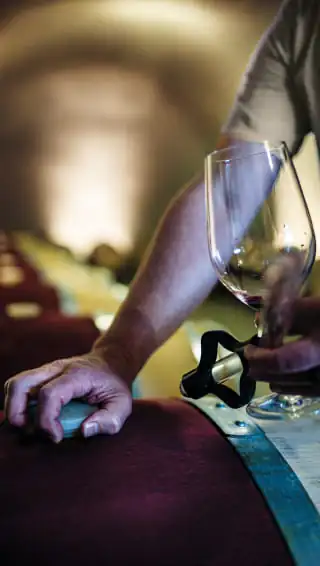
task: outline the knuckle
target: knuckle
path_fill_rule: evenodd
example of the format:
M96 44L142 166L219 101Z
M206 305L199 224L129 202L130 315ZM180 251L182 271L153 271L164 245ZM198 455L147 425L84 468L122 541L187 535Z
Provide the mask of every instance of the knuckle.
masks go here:
M18 380L17 377L13 377L7 380L5 383L4 387L6 395L11 396L15 395L20 388L21 387L20 382L22 375L21 377L20 375Z
M11 386L10 385L12 378L11 378L7 380L6 380L4 384L4 390L5 394L8 394Z
M39 390L38 398L41 405L46 404L52 399L53 395L54 392L52 387L48 385L43 387Z
M61 370L67 362L66 360L62 359L57 359L46 365L48 366L45 367L49 367L53 370L58 371L56 372L61 371Z

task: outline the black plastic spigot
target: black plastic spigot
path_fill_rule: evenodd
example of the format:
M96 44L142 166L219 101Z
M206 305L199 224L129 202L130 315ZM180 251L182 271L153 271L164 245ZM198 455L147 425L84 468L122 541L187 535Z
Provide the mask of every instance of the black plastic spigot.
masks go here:
M255 381L250 379L248 363L244 355L244 349L246 345L251 344L257 345L260 339L255 335L245 342L241 342L225 331L210 331L203 334L201 341L201 358L198 367L183 375L180 385L180 390L183 396L195 399L198 399L212 393L218 397L231 408L239 408L248 404L252 399L255 393L256 386ZM239 382L239 394L222 383L233 376L232 369L235 360L239 360L239 367L242 371ZM219 344L237 356L232 355L225 358L226 364L217 359L218 349ZM214 376L214 369L219 363L219 380L216 380ZM228 376L228 367L231 373Z

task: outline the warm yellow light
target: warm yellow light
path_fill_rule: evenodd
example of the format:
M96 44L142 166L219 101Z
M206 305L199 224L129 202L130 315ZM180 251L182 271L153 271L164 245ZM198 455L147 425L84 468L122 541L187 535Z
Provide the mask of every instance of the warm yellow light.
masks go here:
M70 140L70 145L64 163L43 167L42 172L42 185L46 195L48 231L53 240L69 247L78 254L87 254L99 243L106 242L122 253L130 252L132 245L132 237L136 213L131 196L139 192L140 172L140 162L128 164L124 151L125 139L117 139L115 135L105 139L98 136L96 138L87 134L81 139Z
M94 319L95 324L99 331L102 333L106 332L111 325L113 321L114 317L114 314L97 314Z
M113 44L114 38L121 37L130 42L141 41L141 32L145 37L151 37L164 51L171 45L179 45L183 39L185 50L192 46L193 50L202 45L219 41L225 35L225 11L220 7L218 12L214 12L210 9L192 2L163 0L120 0L75 2L61 2L38 7L31 7L17 15L3 31L1 35L0 63L10 66L17 59L23 60L33 54L37 54L41 46L45 49L49 46L66 41L70 44L83 38L83 40L94 37L100 41ZM159 40L161 36L167 39L161 44ZM230 20L230 12L227 15Z
M52 103L48 107L48 116L43 125L47 150L37 164L39 184L45 209L45 222L50 237L55 241L70 248L79 255L90 253L97 244L106 243L122 254L130 254L134 245L134 238L138 230L140 196L148 182L150 118L154 113L157 95L152 86L152 80L134 73L97 67L51 75L44 86Z
M157 154L157 117L167 105L176 104L184 115L179 125L191 117L190 124L198 124L201 118L216 130L223 121L249 51L248 46L254 46L255 31L246 46L248 27L240 14L227 5L204 7L203 3L181 0L103 0L81 1L73 0L25 10L3 29L0 38L0 65L4 81L6 68L28 68L29 59L45 56L46 51L56 46L99 46L116 66L119 60L113 57L114 47L122 58L121 68L111 68L75 73L71 70L43 77L43 85L37 89L36 78L13 89L11 123L22 128L33 120L45 141L45 148L34 162L45 212L50 237L80 254L88 254L97 243L106 242L122 253L130 253L139 227L142 194L149 195L150 188L165 189L148 178L156 159L163 159L162 167L168 167L168 153ZM309 149L298 160L298 168L314 220L317 235L320 240L320 220L317 191L319 183L316 149ZM161 81L167 64L183 76L188 89L193 89L192 96L186 96L188 105L184 107L182 98L164 100L157 92L157 75ZM135 72L124 76L121 71L127 66L153 70L149 79ZM180 129L171 124L160 132L160 136L165 130L170 138L181 136L181 147L186 147ZM184 66L194 68L195 77L201 72L202 79L199 84ZM227 41L230 36L237 38L237 49ZM52 100L51 106L42 103L42 95ZM299 221L296 211L292 210L292 224ZM175 173L175 154L169 165ZM185 162L193 153L187 148ZM284 215L279 203L279 220ZM195 142L192 148L200 144L194 135Z
M167 27L168 33L173 31L193 35L198 34L200 28L203 32L212 33L214 21L213 18L208 17L208 10L203 7L192 2L187 2L164 0L116 0L118 1L102 5L97 5L97 10L103 12L104 9L116 15L129 24L137 23L143 25L147 24Z

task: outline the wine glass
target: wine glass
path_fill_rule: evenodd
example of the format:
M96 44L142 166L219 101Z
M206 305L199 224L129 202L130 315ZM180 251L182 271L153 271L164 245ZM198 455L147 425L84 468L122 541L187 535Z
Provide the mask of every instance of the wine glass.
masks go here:
M265 289L264 277L267 269L277 261L280 256L298 254L301 267L301 285L306 281L315 259L316 249L315 235L310 215L294 165L285 144L274 147L269 143L251 143L242 141L231 147L213 152L205 158L205 178L208 240L211 260L221 282L234 296L256 313L255 322L258 336L262 337L266 329L262 321L261 313L264 302ZM282 395L274 393L261 398L253 399L247 407L248 414L257 418L280 419L288 420L320 411L320 398L307 398L296 395Z

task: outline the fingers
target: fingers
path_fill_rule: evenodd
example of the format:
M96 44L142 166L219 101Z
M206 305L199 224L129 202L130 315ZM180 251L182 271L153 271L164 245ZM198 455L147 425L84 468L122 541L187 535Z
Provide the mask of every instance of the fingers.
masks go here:
M53 441L57 443L61 441L63 437L63 429L59 420L60 413L63 406L70 402L74 398L79 398L87 396L92 391L92 380L87 368L82 368L76 365L72 366L66 367L64 372L53 380L49 382L40 389L38 397L39 406L38 410L39 426L44 431L50 436Z
M116 378L107 375L91 365L75 363L66 368L62 374L46 384L40 389L38 397L39 404L38 415L40 428L48 434L53 441L57 443L63 439L63 429L59 419L62 407L75 398L88 398L90 403L94 399L99 399L99 410L92 414L82 425L81 429L84 436L89 437L98 434L115 434L121 429L124 423L131 413L132 407L132 398L130 392Z
M273 350L265 348L261 348L250 345L245 348L245 355L249 363L250 371L250 375L255 379L260 381L279 382L279 376L292 374L292 375L304 372L319 365L320 363L320 343L310 338L305 338L297 341L288 343L279 348Z
M105 434L112 435L119 432L132 411L132 399L130 393L125 391L125 392L117 394L112 397L102 404L100 409L88 417L82 424L81 430L83 435L87 438L99 434Z
M53 378L60 373L63 369L65 362L64 360L58 360L54 362L33 370L19 374L8 380L5 385L5 413L6 417L11 424L18 427L25 426L27 423L27 406L29 393L38 387L43 383Z
M295 301L292 306L292 321L290 330L291 334L295 334L308 335L316 329L320 329L320 297L308 297L306 298L300 298Z
M50 436L53 441L57 443L63 439L63 430L60 420L61 408L75 398L86 398L89 403L98 405L99 409L84 421L81 428L83 436L88 437L98 434L115 434L120 430L132 411L132 397L130 391L121 379L109 372L98 363L93 363L93 359L89 357L73 358L66 360L61 360L38 369L18 375L8 381L6 388L6 412L9 422L16 426L27 426L27 414L26 409L30 392L36 388L38 401L37 415L39 428Z

